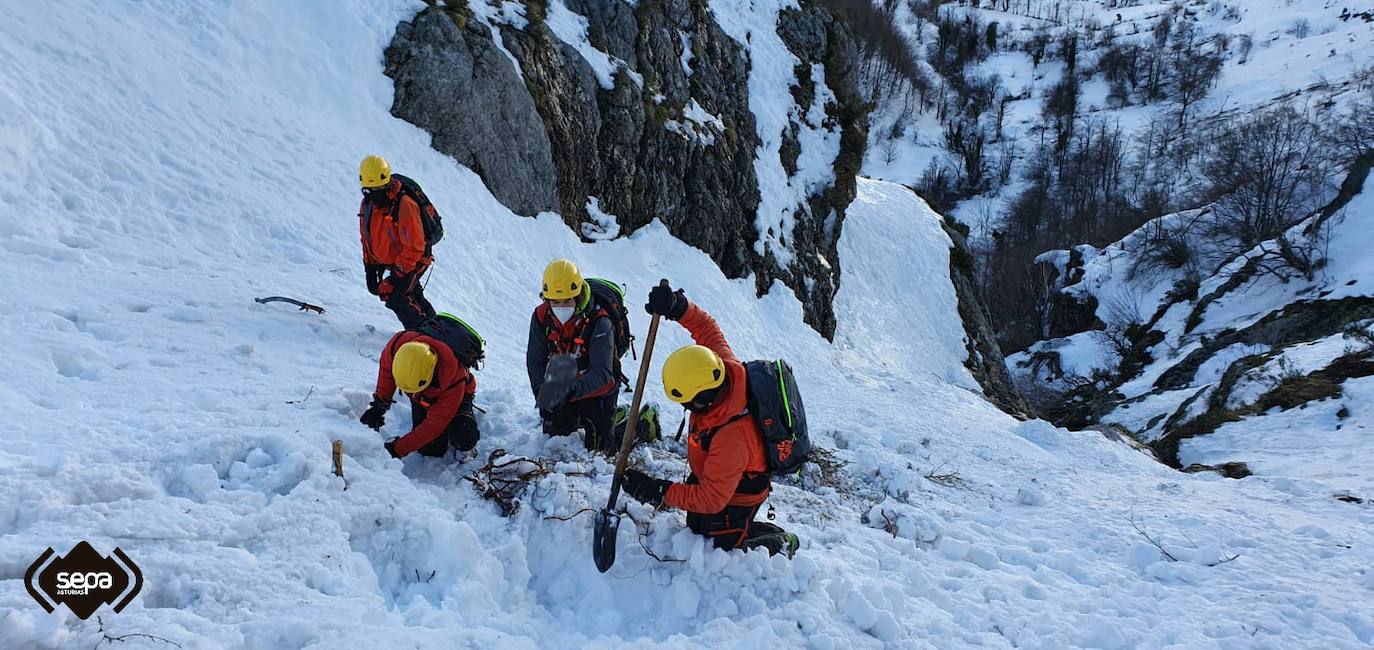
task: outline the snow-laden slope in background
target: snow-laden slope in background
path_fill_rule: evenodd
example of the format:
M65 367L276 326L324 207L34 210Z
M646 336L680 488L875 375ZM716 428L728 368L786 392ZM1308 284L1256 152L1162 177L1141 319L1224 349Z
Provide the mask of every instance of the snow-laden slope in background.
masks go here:
M1178 475L1095 433L1070 433L1039 422L1017 424L984 402L961 365L962 334L948 277L948 244L932 211L898 186L864 182L846 225L838 343L829 345L801 322L800 306L787 290L753 299L753 282L725 280L705 256L651 225L626 238L584 245L553 215L523 220L498 205L474 174L427 149L427 135L387 115L392 92L379 58L390 33L419 3L160 2L52 5L12 14L0 30L0 110L0 271L6 276L0 468L0 647L90 647L108 635L153 634L189 647L568 647L586 644L898 647L1360 646L1374 641L1371 515L1295 482L1275 486ZM666 276L715 314L743 357L786 356L798 370L817 440L841 466L776 488L773 515L806 541L795 561L711 550L682 527L682 515L630 505L615 569L599 575L590 561L588 507L600 507L611 467L570 440L540 434L521 366L526 325L544 263L571 256L589 273L626 282L633 298ZM356 234L356 161L376 151L422 182L447 218L428 292L437 305L469 319L489 340L488 363L479 374L483 460L497 448L558 463L523 495L520 513L506 519L463 479L482 463L386 458L377 434L357 424L394 319L362 286ZM118 545L142 566L146 589L125 612L82 622L66 610L47 615L24 593L22 573L46 546L64 551L83 538L105 553ZM665 476L682 476L681 446L666 440L636 453L635 462ZM328 307L322 317L250 300L268 294L290 294ZM345 441L350 489L328 472L329 440ZM671 322L661 330L657 359L688 340ZM1167 561L1134 531L1146 529L1180 561ZM398 405L382 435L400 434L409 415Z

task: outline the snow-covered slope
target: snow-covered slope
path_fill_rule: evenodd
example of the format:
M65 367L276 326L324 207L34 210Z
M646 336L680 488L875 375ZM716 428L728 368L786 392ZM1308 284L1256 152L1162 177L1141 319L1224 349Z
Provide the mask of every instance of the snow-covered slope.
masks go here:
M965 369L946 240L935 214L905 189L864 181L840 242L846 271L834 346L803 324L797 299L779 288L757 301L750 280L731 281L655 223L623 239L584 245L555 215L523 219L500 207L472 172L427 149L428 135L387 115L392 92L379 58L395 24L419 8L411 2L155 2L55 3L12 13L0 29L0 205L0 270L7 279L0 372L0 647L92 647L109 635L152 634L188 648L692 646L925 647L1363 647L1374 642L1374 515L1297 482L1244 484L1176 473L1105 437L1012 420L983 401ZM569 439L548 440L539 432L521 366L525 327L545 262L570 255L590 273L620 280L637 296L668 276L717 317L743 357L786 356L797 368L817 440L840 465L775 491L775 517L806 540L795 561L711 550L681 526L682 514L630 505L614 570L599 575L590 560L588 515L608 490L610 466ZM427 290L437 305L470 320L489 340L488 363L479 374L483 460L496 449L557 463L522 495L520 512L507 519L464 479L483 463L387 458L379 435L357 424L394 318L363 289L356 247L355 161L375 151L420 180L444 213L448 232ZM83 538L105 553L119 545L142 567L147 586L126 611L82 622L64 609L48 615L24 592L22 573L46 546L64 552ZM665 441L636 452L635 462L663 475L681 475L681 446ZM324 304L324 316L251 301L271 293ZM329 440L344 440L349 490L329 470ZM661 331L657 358L688 339L670 323ZM398 406L382 435L398 434L408 414ZM1176 561L1165 559L1136 529L1156 539Z
M1374 353L1369 337L1357 334L1374 326L1374 260L1369 253L1374 245L1374 194L1366 187L1319 227L1311 229L1316 216L1295 226L1288 235L1299 243L1315 231L1325 261L1311 279L1276 266L1272 258L1278 246L1271 240L1221 265L1216 273L1191 286L1187 269L1140 270L1138 261L1156 224L1149 224L1125 239L1100 250L1087 245L1043 257L1075 280L1062 290L1083 305L1091 305L1104 328L1040 342L1008 359L1009 365L1024 381L1063 390L1096 379L1102 392L1112 394L1094 420L1122 426L1181 466L1244 462L1258 475L1286 479L1316 479L1333 495L1367 494L1374 490L1374 448L1369 437L1374 421L1367 399L1371 384L1369 362ZM1162 217L1159 222L1176 225L1197 217L1198 210ZM1144 362L1123 365L1122 354ZM1137 328L1133 334L1122 331L1133 322ZM1117 374L1109 380L1094 371Z
M994 53L971 64L964 74L970 82L995 78L1000 84L996 101L1006 101L1001 137L989 139L985 156L989 175L1008 157L1011 161L1010 184L960 202L951 212L982 238L984 228L995 228L1007 204L1022 187L1019 179L1041 137L1043 104L1053 88L1065 77L1066 65L1057 53L1064 33L1079 35L1078 75L1083 78L1078 104L1079 121L1099 120L1122 131L1129 141L1156 120L1170 125L1179 106L1171 98L1142 104L1138 96L1124 106L1110 97L1109 83L1096 68L1109 43L1133 43L1148 47L1161 17L1186 15L1196 24L1197 38L1206 51L1220 53L1220 68L1201 101L1188 109L1192 121L1201 122L1239 115L1283 101L1310 106L1353 89L1352 79L1366 73L1372 64L1366 46L1374 36L1374 23L1357 14L1372 8L1320 0L1217 0L1206 2L1083 0L1057 0L1053 2L946 3L940 11L959 20L973 19L984 25L996 22L999 46ZM871 140L863 169L864 175L914 185L931 164L957 169L957 157L947 150L937 106L907 108L900 102L880 102L872 119ZM918 19L907 2L891 9L914 51L925 54L939 38L936 24ZM1029 50L1037 34L1049 41L1048 54L1037 64ZM936 81L940 75L923 59L922 69ZM994 121L991 113L982 117L985 124Z

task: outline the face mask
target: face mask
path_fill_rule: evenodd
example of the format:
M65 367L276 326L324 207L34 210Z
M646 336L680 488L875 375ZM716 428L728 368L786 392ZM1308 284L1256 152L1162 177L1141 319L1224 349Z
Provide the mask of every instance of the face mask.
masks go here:
M552 310L554 314L560 323L567 323L572 319L575 313L576 309L575 307L553 307Z

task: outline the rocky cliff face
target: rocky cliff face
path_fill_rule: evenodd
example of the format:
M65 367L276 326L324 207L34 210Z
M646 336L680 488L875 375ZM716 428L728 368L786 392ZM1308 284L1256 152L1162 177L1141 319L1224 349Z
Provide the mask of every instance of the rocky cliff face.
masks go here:
M659 219L679 238L707 252L731 278L755 274L760 293L780 278L804 301L807 322L828 337L836 324L831 303L841 277L837 245L866 140L866 115L855 72L856 47L847 29L822 8L810 7L778 14L771 34L755 24L742 40L738 24L727 34L706 2L699 0L641 0L636 6L613 0L532 0L523 4L469 5L461 1L430 7L399 27L385 55L387 73L397 83L393 113L433 134L433 146L479 173L495 196L520 215L555 209L586 239L614 237ZM755 105L779 70L751 78L755 66L792 65L793 81L760 121ZM778 40L787 47L781 60L753 60L753 49Z
M393 114L431 133L433 148L449 155L481 176L495 197L516 213L527 215L558 209L551 145L529 93L525 91L517 70L493 42L491 29L479 22L454 20L440 13L399 25L395 41L406 45L387 50L385 72L396 80Z
M974 256L967 243L968 228L948 219L942 226L953 243L950 255L950 274L957 296L959 313L965 329L967 354L964 364L983 389L986 399L1007 413L1021 419L1028 419L1035 416L1035 412L1017 386L1007 367L1005 359L997 341L990 313L978 284Z

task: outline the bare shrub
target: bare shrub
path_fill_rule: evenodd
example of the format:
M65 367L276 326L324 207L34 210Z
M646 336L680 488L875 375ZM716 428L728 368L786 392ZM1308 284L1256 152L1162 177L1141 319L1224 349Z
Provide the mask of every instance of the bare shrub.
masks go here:
M1245 118L1214 136L1207 156L1199 171L1208 185L1207 192L1215 197L1211 234L1231 244L1237 253L1282 236L1285 231L1314 210L1327 192L1329 164L1323 153L1320 129L1304 114L1287 105Z

